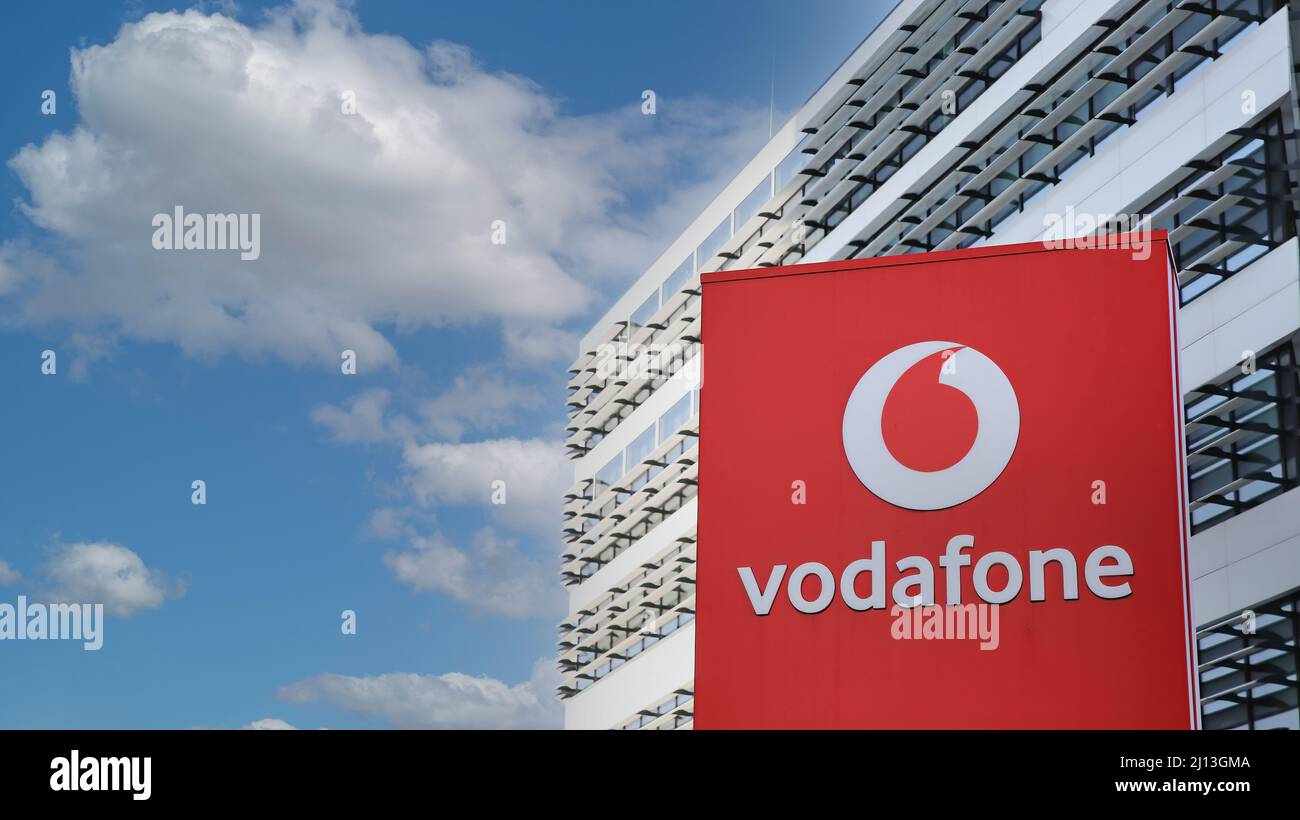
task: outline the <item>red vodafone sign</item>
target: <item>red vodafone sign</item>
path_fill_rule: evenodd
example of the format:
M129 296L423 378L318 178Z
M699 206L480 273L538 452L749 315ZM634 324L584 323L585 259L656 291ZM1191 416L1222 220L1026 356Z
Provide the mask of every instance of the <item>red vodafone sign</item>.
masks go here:
M702 307L708 367L702 392L695 718L698 728L1191 728L1199 725L1187 572L1184 449L1176 338L1177 290L1162 234L1141 255L1128 248L1048 250L1041 243L704 275Z

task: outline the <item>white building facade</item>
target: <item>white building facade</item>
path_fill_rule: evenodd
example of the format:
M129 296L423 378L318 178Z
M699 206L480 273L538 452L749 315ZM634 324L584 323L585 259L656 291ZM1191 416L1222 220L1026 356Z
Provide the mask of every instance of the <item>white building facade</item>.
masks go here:
M1002 0L903 0L585 336L571 371L567 448L575 463L575 482L564 495L562 581L570 595L569 614L560 626L559 657L567 728L690 728L693 724L694 624L699 387L702 361L699 273L1047 239L1054 223L1089 231L1088 221L1137 213L1149 227L1166 230L1181 274L1180 342L1186 409L1192 529L1191 566L1205 728L1300 728L1297 694L1300 572L1300 276L1296 193L1300 186L1300 152L1297 147L1300 0Z

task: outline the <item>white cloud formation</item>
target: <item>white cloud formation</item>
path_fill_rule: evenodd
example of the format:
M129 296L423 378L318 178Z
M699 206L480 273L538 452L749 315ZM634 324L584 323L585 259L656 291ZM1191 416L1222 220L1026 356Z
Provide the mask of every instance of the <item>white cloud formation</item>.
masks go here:
M531 543L554 544L558 532L560 490L572 483L572 467L564 458L558 440L501 438L469 442L424 440L432 432L457 436L471 429L495 428L510 423L521 408L534 406L536 395L504 381L498 373L472 368L438 396L419 403L419 420L391 411L391 396L385 389L372 389L355 396L347 406L322 405L313 410L312 419L328 430L335 441L358 443L388 442L401 446L403 476L401 485L409 503L374 510L362 533L365 537L406 541L404 549L388 551L383 559L398 579L420 590L445 594L478 612L518 618L560 615L564 601L549 563L535 559L516 539L498 533L499 528L526 536ZM444 506L479 507L491 524L473 533L467 546L457 546L453 537L436 529L431 532L416 525L432 523L435 511Z
M333 440L340 443L374 443L391 441L397 434L393 427L394 422L386 417L391 398L390 392L383 388L373 388L357 394L344 409L330 404L318 405L311 413L312 420L328 430Z
M76 383L88 381L90 369L97 362L110 356L114 346L113 340L101 334L76 332L70 336L65 347L71 350L71 365L69 369L69 378Z
M294 730L296 727L283 720L275 718L265 718L252 721L250 723L240 727L240 729L247 730Z
M566 365L573 361L577 354L581 334L554 327L541 325L508 325L504 328L503 336L508 360L516 364L531 366L546 366L558 363Z
M554 577L551 567L533 559L520 550L516 541L504 538L488 526L475 532L467 549L458 548L439 532L427 537L411 536L409 549L388 552L383 559L400 581L411 584L416 590L440 592L478 612L515 618L542 617L559 617L564 612L564 596Z
M8 163L30 193L22 208L34 223L65 240L65 267L11 244L0 255L0 288L13 302L11 318L37 325L64 320L141 339L175 342L193 355L268 354L295 361L337 362L342 348L357 350L362 369L396 361L396 351L385 330L489 320L503 322L510 354L534 361L556 357L568 337L554 326L585 309L594 287L623 280L647 264L706 191L735 170L736 158L762 136L760 112L695 101L662 101L656 117L640 116L635 105L599 116L567 116L557 101L525 78L483 69L462 46L438 41L422 51L400 37L365 33L344 4L303 2L273 12L257 27L195 10L152 14L122 27L113 42L73 50L71 84L81 119L75 129L22 148ZM258 213L261 219L261 257L244 263L234 251L154 251L152 218L179 205L189 213ZM681 170L702 184L679 190L665 184L667 172ZM504 221L507 243L492 244L492 225Z
M22 277L19 271L20 257L24 255L24 249L12 244L0 245L0 296L14 290Z
M409 508L395 507L382 507L373 509L362 531L362 536L367 539L386 540L395 540L407 536L414 535L415 531L408 522L415 511Z
M135 552L121 545L108 542L79 542L58 545L44 568L46 587L44 594L51 602L103 603L108 614L128 617L140 611L159 608L168 597L184 595L185 585L171 580L162 573L149 568Z
M524 386L508 382L500 370L477 366L455 377L448 389L436 396L421 403L420 412L429 430L440 437L457 441L470 430L494 431L506 426L517 418L521 411L535 409L543 404L539 393Z
M5 561L0 560L0 585L10 585L18 583L22 580L22 576L17 570L13 568Z
M312 420L327 430L334 441L340 443L411 442L422 436L432 436L457 441L471 431L495 431L515 423L523 413L543 405L542 396L534 389L507 380L502 370L475 365L456 376L443 391L431 397L418 400L412 415L393 410L394 397L387 388L372 388L355 395L344 407L328 404L318 405L311 413Z
M383 718L392 728L415 729L530 729L559 728L562 724L562 710L553 693L559 677L552 669L553 661L538 660L529 681L512 686L493 678L455 673L432 675L393 673L362 677L327 674L318 675L281 688L277 695L281 701L294 704L326 702L357 715Z
M564 457L560 440L502 438L464 443L436 442L422 444L408 443L402 451L407 484L417 502L424 505L484 505L495 524L514 530L531 533L550 540L558 536L560 495L573 481L572 466ZM504 482L505 503L491 503L495 481Z

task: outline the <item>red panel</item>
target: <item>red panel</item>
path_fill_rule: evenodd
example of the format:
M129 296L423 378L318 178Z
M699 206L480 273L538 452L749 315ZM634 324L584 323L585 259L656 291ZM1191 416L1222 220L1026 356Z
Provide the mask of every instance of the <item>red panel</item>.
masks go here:
M705 381L702 391L695 718L698 728L1189 727L1197 724L1188 603L1181 400L1177 371L1175 284L1163 235L1157 234L1144 261L1126 249L1045 250L1040 243L704 276ZM947 341L976 350L997 365L1014 390L1020 425L1009 460L991 484L968 500L942 509L911 509L883 500L858 477L845 452L845 406L863 374L889 353L925 341ZM897 639L892 594L900 558L923 555L933 567L936 600L946 600L946 572L937 564L950 538L965 533L975 538L960 576L963 602L977 603L973 565L991 551L1005 551L1016 558L1024 576L1019 594L998 610L998 648L982 650L978 639ZM928 473L964 459L977 429L997 424L990 409L977 419L962 392L934 383L943 353L911 368L885 403L883 437L896 460ZM885 541L884 608L852 610L837 590L827 609L811 615L795 610L785 581L805 561L824 565L835 575ZM1130 584L1130 595L1110 600L1093 594L1084 578L1087 556L1103 544L1121 546L1132 559L1132 576L1102 578L1103 585ZM1067 601L1059 565L1047 566L1044 601L1030 601L1030 550L1067 547L1077 563L1078 599ZM737 569L749 566L761 590L778 564L788 567L768 614L757 615ZM1008 580L1005 570L994 567L987 580L996 591ZM1094 504L1094 481L1105 481L1106 504ZM807 503L794 503L795 481L805 482ZM813 599L821 587L814 576L800 588Z

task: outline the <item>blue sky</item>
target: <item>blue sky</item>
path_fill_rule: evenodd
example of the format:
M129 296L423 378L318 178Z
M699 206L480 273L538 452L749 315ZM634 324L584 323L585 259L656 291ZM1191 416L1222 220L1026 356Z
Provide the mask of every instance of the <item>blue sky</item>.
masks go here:
M550 661L564 598L556 586L558 495L571 467L559 457L566 367L576 338L767 137L769 92L781 120L829 74L887 9L883 4L828 0L796 6L774 2L527 2L202 5L186 14L176 4L83 2L6 7L0 70L6 78L0 145L0 378L5 388L0 483L0 599L104 601L111 607L102 650L88 653L71 641L0 641L0 727L238 727L269 717L297 726L558 726ZM194 212L260 213L264 254L252 263L221 251L154 251L149 217L179 204ZM489 242L487 225L499 217L511 232L504 248ZM356 114L335 110L339 90L356 87ZM341 349L358 351L358 375L339 373ZM644 88L659 95L655 118L638 112ZM506 481L507 504L488 504L493 479ZM357 612L357 635L340 634L340 612ZM41 351L58 353L58 374L41 374ZM191 504L192 480L207 482L207 504ZM57 93L57 113L41 114L43 90Z

